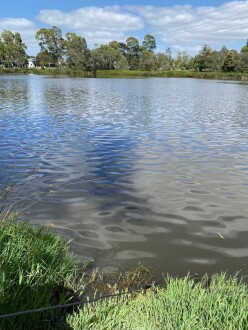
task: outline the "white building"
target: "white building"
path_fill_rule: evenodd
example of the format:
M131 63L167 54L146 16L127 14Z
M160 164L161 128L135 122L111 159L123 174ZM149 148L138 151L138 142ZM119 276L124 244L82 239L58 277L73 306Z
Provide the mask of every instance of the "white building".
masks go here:
M35 68L36 66L36 59L34 58L28 58L27 62L28 60L28 63L27 67L30 68Z

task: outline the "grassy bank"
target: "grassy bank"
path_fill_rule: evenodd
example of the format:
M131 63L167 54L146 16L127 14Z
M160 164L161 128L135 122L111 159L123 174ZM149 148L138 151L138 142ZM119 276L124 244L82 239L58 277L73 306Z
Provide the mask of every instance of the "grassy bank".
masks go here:
M237 73L215 72L207 72L185 71L140 71L118 70L97 70L97 77L101 78L105 78L107 77L112 78L116 77L122 78L127 77L131 77L135 78L140 77L151 77L172 78L190 78L205 79L228 80L233 80L244 81L248 80L248 73Z
M0 68L0 74L29 74L46 75L61 76L82 77L93 77L93 74L90 72L85 72L81 70L76 69L56 68L46 68L42 69L36 68L31 69L23 68L18 69L8 68Z
M233 329L243 330L248 329L248 297L247 286L238 282L235 278L229 278L224 275L214 275L209 286L204 279L198 284L188 278L180 279L167 278L165 287L155 290L150 290L135 296L122 296L122 298L113 298L93 304L87 305L78 313L68 317L68 322L72 329L76 330L91 329L105 330L109 329L128 330L132 329L181 330L204 330L208 329L215 330L235 330Z
M70 314L68 310L53 310L48 312L36 313L0 320L0 329L102 329L187 329L191 330L216 329L233 329L242 330L248 328L248 286L234 278L229 278L225 275L215 275L210 280L205 276L199 284L189 278L179 279L166 278L164 287L149 289L143 292L117 298L111 298L86 305ZM78 291L74 291L78 268L66 242L49 228L38 228L25 222L0 221L0 315L70 302L77 297ZM140 276L142 268L134 276L131 271L123 277L117 275L116 281L124 283L122 290L127 289L134 283L145 277ZM100 282L96 281L95 274L89 282L94 282L94 289L99 292L100 283L108 289L108 277L102 277ZM122 288L112 283L110 292L115 293ZM85 284L81 284L82 289Z
M68 245L61 237L43 228L37 228L24 222L0 221L0 314L6 314L68 302L73 298L73 287L75 280L77 267L74 261L73 255L70 253ZM57 310L50 312L37 313L0 320L0 329L49 329L60 328L61 312Z
M97 70L95 76L98 78L135 78L150 77L173 78L189 78L206 79L227 80L248 81L248 73L224 72L209 72L183 71L142 71L120 70ZM30 69L14 69L11 68L7 69L0 69L0 74L28 74L51 75L79 77L92 77L95 75L91 72L85 72L81 70L73 69L60 68Z

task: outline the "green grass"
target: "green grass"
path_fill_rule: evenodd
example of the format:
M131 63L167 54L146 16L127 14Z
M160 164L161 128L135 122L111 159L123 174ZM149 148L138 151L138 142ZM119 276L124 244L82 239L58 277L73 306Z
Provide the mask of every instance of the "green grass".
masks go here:
M173 78L189 78L206 79L227 80L248 81L248 73L230 72L200 72L188 70L176 71L177 70L165 71L156 71L126 70L96 70L96 78L141 78L150 77ZM23 68L19 69L7 68L0 68L0 74L30 74L47 75L60 76L83 77L92 77L95 75L91 72L85 72L81 70L77 69L61 68L48 68L40 69L36 68L32 69Z
M56 68L52 67L54 68L42 68L44 69L36 68L29 69L27 68L14 68L16 69L10 68L0 68L0 74L30 74L45 75L62 76L83 77L91 77L94 75L90 72L85 72L79 69L60 68Z
M188 278L180 279L167 278L166 283L166 287L155 290L149 290L144 293L133 296L117 298L113 298L85 306L79 313L68 316L68 322L72 329L76 330L87 329L108 330L106 329L127 330L131 329L158 330L160 329L173 330L248 330L248 294L247 285L239 281L235 278L228 278L226 274L214 275L208 287L205 280L197 284Z
M0 314L6 314L16 312L69 302L74 295L73 288L76 276L77 267L73 255L70 253L68 245L61 237L42 227L38 228L25 222L0 221ZM3 320L0 320L0 329L54 329L60 320L61 316L61 311L56 311L41 313L36 313Z
M205 79L228 80L235 80L244 81L248 80L248 73L237 73L233 72L229 73L223 72L202 72L183 70L185 71L144 71L132 70L134 71L126 70L98 70L96 74L98 78L125 78L131 77L135 78L150 77L173 78L190 78Z

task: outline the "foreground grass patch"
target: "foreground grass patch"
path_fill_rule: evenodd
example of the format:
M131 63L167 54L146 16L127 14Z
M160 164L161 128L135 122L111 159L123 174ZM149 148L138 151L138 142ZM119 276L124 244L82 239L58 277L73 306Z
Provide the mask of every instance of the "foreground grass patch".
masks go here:
M109 329L139 329L150 330L154 329L179 330L204 330L208 329L215 330L229 330L233 329L243 330L248 329L248 296L247 285L239 281L235 278L229 278L224 274L213 276L208 287L204 280L197 284L188 278L180 279L167 278L165 287L154 290L150 290L133 296L124 296L101 301L93 304L87 305L78 313L68 317L68 322L73 330L90 329L106 330Z
M27 223L23 222L12 222L2 221L0 224L0 314L6 314L53 305L66 303L71 300L73 293L71 286L75 280L76 272L77 268L72 255L69 251L68 245L61 237L42 227L38 228ZM54 329L61 320L61 311L57 310L51 312L37 313L1 320L0 318L0 329Z

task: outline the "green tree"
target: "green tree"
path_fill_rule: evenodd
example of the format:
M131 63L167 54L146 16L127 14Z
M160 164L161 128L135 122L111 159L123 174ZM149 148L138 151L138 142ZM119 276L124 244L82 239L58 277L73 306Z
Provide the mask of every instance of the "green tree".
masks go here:
M140 54L139 61L139 69L147 71L154 70L156 69L156 59L155 55L151 51L144 49L143 49Z
M11 67L15 66L20 67L24 66L26 63L27 58L26 51L26 46L22 41L21 36L19 32L14 33L10 31L4 30L1 35L3 44L2 49L4 59L4 63L6 67Z
M174 68L177 70L189 70L191 66L191 58L187 53L186 51L179 51L174 61Z
M127 50L127 45L125 43L119 42L121 43L117 43L119 44L119 48L121 52L124 57L127 57L128 49Z
M79 68L85 71L89 69L90 67L90 51L87 47L86 39L82 37L70 32L65 35L66 38L65 43L65 47L66 61L67 65L71 68L76 67L74 68Z
M147 34L147 36L146 34L142 43L142 47L146 50L152 52L156 49L156 41L155 37L149 34Z
M139 40L134 37L130 37L126 39L127 53L127 58L130 70L137 70L139 66L139 61L140 51Z
M247 41L246 45L242 47L241 52L242 53L248 53L248 38Z
M5 47L4 43L1 39L0 37L0 65L3 66L4 66L5 54Z
M16 32L14 35L14 45L15 43L14 52L15 62L18 68L19 67L23 67L25 66L27 61L26 46L23 42L21 37L20 33Z
M248 38L247 41L246 45L242 47L240 52L240 56L239 71L242 72L248 72Z
M195 58L195 64L196 68L200 71L212 71L214 70L213 67L214 66L213 55L214 50L209 46L208 45L204 45L199 53Z
M41 48L41 52L45 53L49 53L53 58L53 62L56 66L59 64L59 60L61 60L64 54L65 44L64 40L62 37L62 33L61 31L58 27L54 26L50 29L42 28L36 32L36 39L39 40L39 45Z
M128 62L126 58L125 53L123 53L124 49L122 43L120 43L116 41L111 41L108 46L110 47L114 61L114 68L118 70L127 70L128 68Z
M240 60L238 52L235 50L230 50L227 55L224 61L222 69L225 72L230 72L239 71L239 67L240 63L239 58Z
M221 71L223 66L224 61L229 51L225 46L219 51L213 51L212 55L213 59L213 70L216 71Z
M246 52L241 52L240 57L240 59L238 71L243 72L248 72L248 51Z
M101 46L97 48L92 51L92 55L94 67L94 71L96 71L98 69L114 69L114 60L109 47L107 46L109 45L101 45Z
M157 68L159 71L163 71L172 70L174 65L174 61L172 57L171 51L170 47L169 49L168 47L164 53L160 52L156 54L156 62Z
M53 54L49 52L46 50L39 52L36 57L36 62L38 66L43 67L50 67L53 63L54 65L54 59Z
M5 53L4 60L5 66L10 67L12 67L15 60L15 53L14 46L15 48L14 41L14 34L10 31L4 30L1 35L4 45Z
M102 45L94 50L92 52L94 67L94 71L98 69L126 69L128 68L128 64L126 59L122 53L122 52L119 46L119 42L113 41L106 45Z

